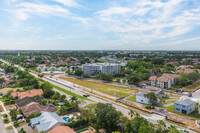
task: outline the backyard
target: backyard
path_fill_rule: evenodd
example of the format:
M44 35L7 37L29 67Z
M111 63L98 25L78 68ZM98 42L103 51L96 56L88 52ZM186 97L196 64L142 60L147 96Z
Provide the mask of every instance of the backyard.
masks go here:
M102 84L100 83L96 83L88 81L81 80L77 79L75 79L75 80L75 84L77 84L88 88L92 88L92 85L94 89L100 92L113 96L115 96L114 91L115 90L116 90L117 96L117 97L121 97L134 93L136 90L128 88L114 86ZM66 80L70 82L73 82L74 80L74 79L70 78L62 77L60 77L61 79Z

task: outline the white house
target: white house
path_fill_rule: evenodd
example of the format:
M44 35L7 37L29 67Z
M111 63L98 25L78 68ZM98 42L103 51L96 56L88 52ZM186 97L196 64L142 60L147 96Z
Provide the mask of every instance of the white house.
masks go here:
M189 99L181 99L177 101L174 103L174 109L177 113L178 112L185 114L188 114L194 111L195 109L195 104L197 104L193 101Z
M54 112L51 112L41 111L42 114L39 116L35 118L30 119L30 121L31 127L35 127L37 133L40 133L42 131L46 132L50 130L59 125L64 126L65 126L67 122L59 116Z
M149 99L144 96L144 95L148 93L144 92L138 92L136 95L136 102L147 104L149 104Z

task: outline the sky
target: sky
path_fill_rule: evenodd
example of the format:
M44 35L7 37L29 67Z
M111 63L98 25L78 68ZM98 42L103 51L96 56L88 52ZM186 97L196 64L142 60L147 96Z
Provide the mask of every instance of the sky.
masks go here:
M5 50L200 50L200 0L0 0L0 49Z

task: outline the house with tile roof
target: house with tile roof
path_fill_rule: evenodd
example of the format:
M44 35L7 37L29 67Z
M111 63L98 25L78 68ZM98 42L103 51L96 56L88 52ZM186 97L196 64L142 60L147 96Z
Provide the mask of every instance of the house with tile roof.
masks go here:
M67 126L57 126L48 132L46 133L76 133L74 130Z
M20 88L2 88L4 89L0 89L0 94L6 94L10 91L16 92L15 91L18 89L22 89Z
M19 110L20 107L21 108L26 107L33 104L40 104L42 100L42 98L38 97L33 98L35 97L26 97L19 100L17 100L16 99L15 104Z
M10 94L14 97L16 97L20 99L27 97L33 97L39 95L39 96L43 94L43 90L41 89L33 89L35 90L30 90L22 92L13 92Z
M185 114L188 114L194 111L195 109L195 104L197 104L193 101L189 99L181 99L177 101L174 103L174 109L177 113L178 112Z
M54 106L44 106L40 104L36 103L38 104L33 104L27 107L21 109L22 112L25 117L27 117L31 114L36 114L42 111L53 112L57 112L57 108Z
M40 116L39 116L35 118L30 119L30 123L31 127L35 127L36 132L38 133L43 132L41 131L47 132L51 130L57 126L65 126L67 122L59 116L54 112L52 112L42 111Z
M162 88L171 88L172 85L176 83L176 79L180 77L180 75L176 74L172 74L164 73L161 77L153 76L150 77L149 80L151 86L154 86Z

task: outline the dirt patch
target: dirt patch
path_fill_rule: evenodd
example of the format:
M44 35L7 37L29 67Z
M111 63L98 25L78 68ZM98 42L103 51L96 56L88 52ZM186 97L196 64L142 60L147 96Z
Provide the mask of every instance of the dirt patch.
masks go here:
M7 111L10 110L14 109L15 107L15 105L13 104L9 105L6 105L5 107Z
M179 115L173 114L171 113L167 118L167 119L176 123L178 123L184 125L189 128L194 130L198 132L200 132L200 130L195 123L195 120L194 119L190 119Z

